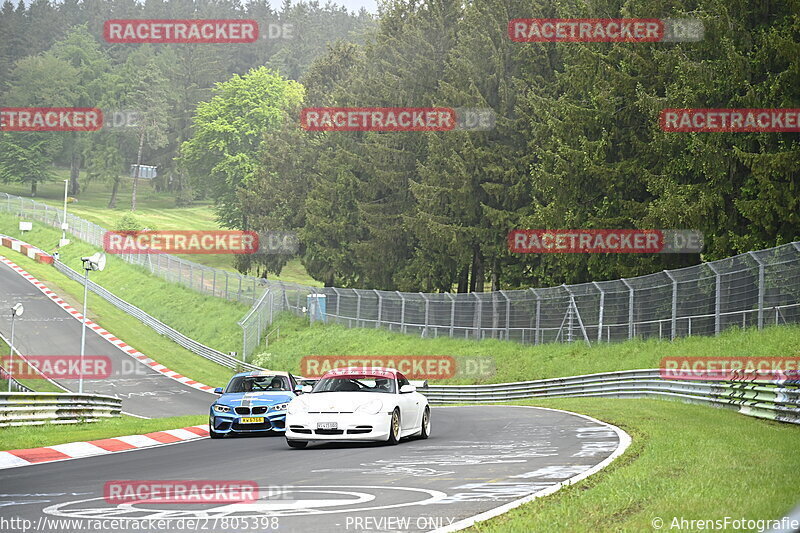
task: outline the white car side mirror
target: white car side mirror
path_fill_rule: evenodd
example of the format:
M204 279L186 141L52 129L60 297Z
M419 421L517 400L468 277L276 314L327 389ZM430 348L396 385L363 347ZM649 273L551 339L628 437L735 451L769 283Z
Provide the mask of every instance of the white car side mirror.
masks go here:
M310 393L312 390L312 386L310 385L304 385L302 388L302 392L305 393Z
M416 387L412 385L408 384L404 385L400 388L400 393L402 394L407 393L411 393L416 391Z

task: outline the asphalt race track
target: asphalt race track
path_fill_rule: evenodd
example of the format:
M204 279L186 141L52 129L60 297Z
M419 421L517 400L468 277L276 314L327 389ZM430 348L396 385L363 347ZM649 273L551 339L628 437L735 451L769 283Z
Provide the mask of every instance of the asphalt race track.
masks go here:
M431 437L426 440L408 440L394 446L379 444L316 444L302 450L289 449L282 437L264 437L208 439L108 455L0 470L0 517L26 519L39 526L38 531L82 531L68 520L129 519L113 529L120 531L154 531L165 528L184 531L407 531L434 530L523 498L584 472L606 459L620 447L621 440L614 428L575 414L537 408L499 406L433 407ZM252 503L180 504L106 504L103 495L104 483L115 480L246 480L258 483L261 499ZM159 526L145 519L166 519Z
M84 391L121 397L123 401L123 412L150 418L197 414L205 414L216 396L191 387L165 376L126 354L87 327L85 355L106 355L111 359L112 371L110 378L84 381ZM0 323L0 330L6 338L10 337L11 330L9 310L14 303L21 302L25 306L24 314L15 320L15 347L24 355L80 355L81 323L39 291L36 287L5 264L0 262ZM72 391L78 391L78 380L59 380L60 384ZM157 359L159 354L146 354ZM90 307L92 297L100 298L90 293Z

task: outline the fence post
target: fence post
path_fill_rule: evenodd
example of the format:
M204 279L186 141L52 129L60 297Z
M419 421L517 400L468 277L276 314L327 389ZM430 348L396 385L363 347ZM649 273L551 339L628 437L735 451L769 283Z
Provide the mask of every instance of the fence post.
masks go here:
M765 288L764 284L765 276L765 264L757 254L751 251L747 253L757 262L759 267L758 282L758 302L757 325L759 330L763 329L763 318ZM799 243L793 243L797 246Z
M506 300L506 324L505 328L506 340L510 340L510 300L503 290L498 291Z
M444 293L450 298L451 302L450 330L449 335L452 338L454 334L455 309L456 299L452 294L448 292L449 293Z
M677 281L671 273L667 270L663 270L664 274L672 281L672 293L671 316L671 340L674 340L676 336L677 314L677 294L678 288Z
M401 299L401 310L400 327L400 331L404 334L406 330L405 321L405 299L403 295L399 291L395 291Z
M536 299L535 323L534 336L534 343L535 345L539 344L540 338L540 326L541 298L533 287L530 290L534 295Z
M339 316L340 302L341 296L337 289L338 288L332 287L331 288L334 292L336 295L336 311L335 311L337 323L339 320Z
M597 340L599 344L602 339L602 332L604 317L604 313L605 293L598 283L593 281L592 283L595 287L600 293L600 297L598 315L598 329Z
M374 290L375 293L378 299L378 304L377 323L376 328L380 328L381 324L382 312L382 298L378 290Z
M478 294L474 292L472 294L476 297L477 303L476 311L475 316L475 335L477 340L481 340L482 314L482 302Z
M712 271L715 275L716 294L715 297L715 335L719 335L720 331L721 321L721 317L720 313L721 309L721 274L714 267L712 263L705 263Z
M629 298L629 311L628 338L632 339L634 335L634 314L633 310L634 298L634 288L628 282L626 278L621 278L621 281L628 287L630 291Z
M360 327L360 321L361 299L361 295L358 289L354 289L356 293L357 297L356 321L356 327Z
M419 293L425 302L425 310L424 327L422 331L421 336L423 337L427 334L427 330L429 326L429 302L427 298L424 293L420 292Z

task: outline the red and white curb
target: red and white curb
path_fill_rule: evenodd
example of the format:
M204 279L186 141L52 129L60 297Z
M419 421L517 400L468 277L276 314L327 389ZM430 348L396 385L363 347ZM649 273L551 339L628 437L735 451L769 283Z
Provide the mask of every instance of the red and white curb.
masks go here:
M208 425L199 425L176 429L152 432L144 434L123 436L82 442L74 442L45 447L0 451L0 469L13 468L35 464L81 458L139 449L200 439L209 436Z
M186 377L164 366L143 354L92 321L87 319L86 326L127 354L166 376L191 387L211 393L214 388ZM67 303L40 281L10 260L0 255L0 262L6 264L30 282L54 302L79 321L83 321L84 315Z
M51 255L34 246L9 236L0 234L0 245L10 248L25 255L34 260L40 263L51 264L54 262L54 257Z

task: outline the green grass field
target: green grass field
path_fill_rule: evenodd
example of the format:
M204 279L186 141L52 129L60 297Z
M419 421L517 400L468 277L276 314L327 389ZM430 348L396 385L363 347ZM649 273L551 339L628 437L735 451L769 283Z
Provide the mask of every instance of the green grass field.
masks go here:
M220 228L215 218L212 204L208 202L198 202L190 207L176 207L174 197L168 193L159 193L145 180L140 183L137 194L137 210L134 215L147 227L162 230L214 230ZM85 187L78 198L78 202L68 204L68 212L106 228L113 229L122 216L130 212L132 179L124 179L120 188L116 209L111 209L107 207L110 196L110 187L104 183L92 183ZM323 285L309 276L298 258L293 258L283 269L280 276L270 275L270 279L314 286ZM64 181L40 183L35 200L59 208L63 208ZM235 272L233 265L233 256L229 254L198 254L177 256L208 266ZM30 197L30 189L20 184L6 183L0 185L0 191L24 197ZM60 168L57 172L60 180L68 179L68 171Z
M157 333L96 295L90 293L88 317L121 338L133 347L174 371L211 386L224 386L232 374L232 370L196 355ZM82 309L83 289L82 285L65 277L49 265L37 263L23 255L4 248L0 252L34 276L46 283L48 287L77 309ZM150 281L143 277L128 282L134 287L144 290L151 286L159 288L147 302L156 308L147 310L159 311L156 296L167 299L167 303L178 307L175 315L170 315L164 310L154 315L175 327L171 320L177 321L183 315L183 324L202 328L207 321L200 313L181 312L179 297L188 290L154 279ZM190 309L215 309L214 305L235 305L217 298L206 303L198 293L189 293L183 301ZM207 338L213 340L213 332L222 322L209 323ZM245 312L238 308L234 316L238 318ZM37 383L32 386L37 390L45 390ZM124 296L114 288L108 287L124 298L131 298ZM143 302L137 301L140 307L146 308ZM191 337L194 332L186 333ZM109 269L112 263L109 259ZM211 347L216 347L212 341Z
M24 426L19 426L0 428L0 450L22 449L54 445L72 442L94 440L128 435L132 435L185 427L208 423L208 416L187 416L156 419L143 419L126 416L89 423Z
M508 382L621 370L657 368L662 357L671 356L800 356L800 325L768 327L761 331L732 329L726 330L718 337L690 337L677 339L673 342L654 340L635 340L619 343L588 346L581 342L570 344L553 343L535 346L495 340L478 341L444 338L426 339L375 329L348 329L342 326L317 323L309 327L306 320L283 313L271 327L280 327L280 339L254 358L261 366L301 373L301 358L307 355L450 355L457 359L464 356L482 356L492 358L497 372L487 377L469 377L445 380L441 383L470 384Z
M204 344L221 351L239 351L241 344L241 328L236 324L251 307L247 302L234 302L203 294L153 275L143 268L130 264L108 253L106 270L92 273L91 279L128 301L181 332ZM15 229L17 220L12 214L0 213L0 232L18 237L47 251L51 251L60 237L60 231L34 221L34 229L21 237ZM93 254L98 250L76 239L60 250L61 261L75 270L81 272L80 257ZM48 265L38 265L35 269L48 281L52 279L61 285L74 300L82 302L82 285L72 282ZM12 259L23 256L8 249L7 255ZM198 313L186 310L203 310Z
M653 520L662 519L664 531L698 531L704 528L669 528L676 517L690 520L735 518L760 519L780 519L800 501L800 488L796 477L800 467L800 426L746 417L731 410L660 400L631 400L596 398L567 398L529 402L523 404L563 409L589 415L622 428L632 437L633 443L624 454L605 469L552 495L530 502L503 515L478 524L466 530L473 533L560 532L586 531L601 532L633 532L656 531Z

